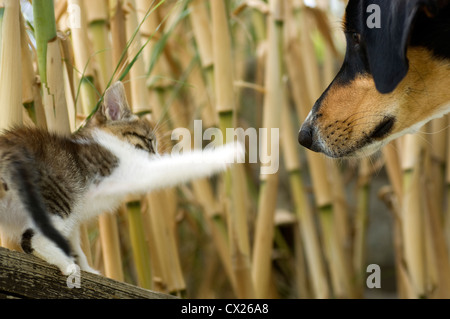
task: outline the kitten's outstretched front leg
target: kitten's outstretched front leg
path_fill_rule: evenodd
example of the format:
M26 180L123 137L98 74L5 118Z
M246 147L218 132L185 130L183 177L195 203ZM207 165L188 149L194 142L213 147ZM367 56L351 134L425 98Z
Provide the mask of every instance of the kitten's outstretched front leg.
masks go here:
M103 146L111 150L119 159L120 163L118 168L110 175L92 189L88 194L93 197L100 196L114 196L144 193L159 189L175 186L195 179L207 177L226 170L233 163L243 163L245 154L243 146L239 143L232 143L217 147L205 150L195 150L191 152L181 154L149 155L144 152L139 152L123 145L114 137L104 133L101 137L101 142Z

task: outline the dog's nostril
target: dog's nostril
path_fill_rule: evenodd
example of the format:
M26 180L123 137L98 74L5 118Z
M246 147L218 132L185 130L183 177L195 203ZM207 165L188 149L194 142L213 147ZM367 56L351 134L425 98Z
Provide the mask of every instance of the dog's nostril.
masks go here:
M395 120L393 117L386 117L375 129L371 134L370 137L373 138L380 138L384 136L390 132L393 127Z
M301 145L305 147L310 149L313 143L313 139L312 130L310 126L305 126L307 127L302 127L300 131L299 130L298 140Z

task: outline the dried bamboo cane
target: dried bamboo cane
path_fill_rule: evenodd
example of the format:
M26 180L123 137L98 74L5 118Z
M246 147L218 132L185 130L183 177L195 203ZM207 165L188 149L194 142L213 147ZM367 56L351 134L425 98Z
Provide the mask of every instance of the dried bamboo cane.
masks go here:
M114 215L105 213L99 216L99 222L100 240L102 248L102 255L104 263L105 269L105 276L120 281L124 281L122 261L120 250L119 232L117 223L117 219Z
M4 6L5 6L3 2L1 3L0 4L0 49L1 51L2 40L1 42L2 32L3 21L4 13L4 8L5 10Z
M5 4L2 26L0 61L0 89L0 111L2 115L0 118L0 129L7 129L14 125L22 124L22 76L21 67L20 14L20 5L19 1L13 0L8 0L3 3ZM12 244L7 237L2 236L1 241L3 246L11 249L20 250L20 247Z
M76 101L71 100L67 100L67 97L74 98L73 94L75 90L72 85L73 83L70 78L73 74L72 70L73 66L72 62L74 53L73 48L75 49L77 64L78 69L83 68L87 69L84 65L80 68L80 64L87 63L89 53L86 53L89 47L87 36L81 29L86 30L84 16L85 11L80 1L75 1L69 0L69 5L79 7L78 16L80 25L71 24L73 46L69 44L66 37L61 39L62 55L64 59L66 67L63 68L64 82L70 84L65 87L65 98L67 114L69 121L69 126L67 129L70 133L76 126L76 109L75 105ZM86 86L87 82L83 84L84 79L82 76L82 92L84 109L83 110L85 115L88 115L89 111L96 103L96 98L92 86ZM92 255L90 247L90 243L86 225L80 225L80 232L82 248L86 255L88 263L92 265ZM93 71L90 71L91 76L90 77L92 82L93 76ZM73 108L69 110L67 106L73 104Z
M111 44L109 40L108 13L107 0L98 0L94 1L84 0L84 7L89 9L86 13L86 19L87 27L91 36L92 41L91 42L93 48L93 52L98 69L98 81L100 89L103 93L106 89L106 85L111 78L113 73L112 50Z
M317 234L312 210L306 197L302 179L303 171L294 171L291 173L290 182L294 200L296 204L296 211L299 221L301 229L301 233L305 247L306 259L312 277L311 279L314 290L314 297L322 299L330 296L325 270L325 266L323 264L321 248L318 234ZM291 75L292 86L298 87L299 82L295 80L295 75ZM296 99L296 104L302 103ZM292 63L288 61L288 65L292 65ZM291 56L289 52L287 56ZM299 73L294 71L291 73Z
M20 21L20 33L21 51L22 73L22 102L26 108L30 116L37 125L39 127L45 129L47 128L44 111L42 103L42 100L33 65L34 61L31 56L32 52L29 48L30 42L25 26L25 20L21 14Z
M123 7L123 0L108 0L111 33L113 65L119 66L118 69L122 69L121 68L126 61L126 35L125 18L125 13ZM126 76L123 81L127 97L129 101L131 97L131 92L129 82L128 83L129 76ZM125 58L121 60L122 57L125 57ZM117 74L114 76L118 76Z
M413 298L414 294L410 277L407 273L404 262L404 250L401 213L400 203L403 197L403 186L401 165L397 147L401 143L397 140L392 142L387 146L383 148L383 155L385 159L385 163L388 176L392 186L391 196L385 200L390 208L394 217L393 222L394 226L393 237L395 256L395 266L397 274L397 291L399 298Z
M35 22L35 32L37 52L38 65L42 83L44 106L48 130L54 132L66 135L70 134L70 126L67 107L64 90L64 80L59 41L56 32L56 27L54 14L53 1L49 0L33 1L33 10Z
M206 9L206 2L203 0L198 1L196 0L189 3L190 15L190 19L194 34L195 40L199 49L200 60L202 65L206 80L201 79L201 74L195 68L190 75L190 82L193 86L193 101L198 108L202 108L202 116L205 126L215 126L218 122L218 115L213 110L211 101L214 101L214 91L212 91L214 84L214 61L211 32L206 31L203 29L210 29L210 25L208 21L208 13ZM237 293L236 280L230 256L231 256L228 237L224 220L222 214L223 205L218 204L210 184L206 179L193 181L192 185L195 193L203 208L204 218L210 231L221 261L233 289ZM187 54L183 54L181 58L182 63L186 69L190 59ZM210 101L204 99L206 91Z
M225 4L223 0L215 1L210 1L212 21L213 50L214 58L214 78L216 111L218 112L222 133L226 133L226 128L230 128L234 126L236 122L235 105L235 97L233 83L233 71L231 55L231 42ZM254 296L254 289L250 274L251 268L250 256L247 227L246 222L246 207L244 207L242 201L237 201L240 195L245 192L244 185L235 179L236 177L245 174L241 165L233 165L230 172L225 174L226 187L225 191L227 195L232 201L228 210L229 232L230 247L233 270L235 274L235 281L238 297L243 298L250 298Z
M189 3L189 8L191 12L189 16L195 38L198 48L202 68L207 80L206 85L208 94L211 100L213 95L212 88L214 85L214 64L213 66L214 59L212 47L212 38L210 28L210 23L206 6L206 0L194 0ZM206 102L205 106L203 109L202 115L206 126L212 126L217 125L218 121L217 116L212 107L211 103Z
M234 291L236 291L236 282L234 274L232 271L230 256L230 251L227 242L227 236L220 211L220 205L215 204L215 199L210 185L208 179L202 179L191 182L195 193L204 207L205 219L211 231L213 239L224 266L226 272L230 281ZM167 82L163 79L153 83L153 85L158 85L158 94L160 98L160 104L167 103L166 99L172 90L174 95L178 90L173 86L169 86ZM172 59L171 57L172 53L167 50L164 50L165 55L160 57L156 66L161 66L160 70L169 70L168 58ZM190 70L191 58L189 52L185 54L181 54L181 58L183 69ZM184 126L183 119L172 112L171 120L173 125L177 127ZM203 85L197 78L195 84ZM161 110L154 113L162 114ZM199 95L195 95L194 99ZM191 76L192 72L188 74ZM177 76L175 74L171 76Z
M322 254L319 236L316 231L313 213L308 201L305 196L305 191L302 182L303 171L291 175L291 186L294 200L296 204L296 209L301 229L301 233L305 247L306 258L312 278L311 279L315 298L329 298L330 294L325 269L322 258ZM301 65L297 68L287 68L292 88L291 92L296 106L298 117L301 121L302 115L305 112L303 106L311 104L312 100L309 96L306 82L304 69L301 67L302 63L298 41L292 33L292 19L288 18L288 35L286 55L286 65Z
M140 112L149 108L146 105L147 90L145 86L145 79L146 77L142 55L137 60L135 64L129 71L130 79L131 104L134 112ZM159 240L163 240L161 234L153 233L151 238L156 242L149 246L147 243L147 250L143 246L140 252L134 249L135 264L138 270L138 276L141 282L144 277L149 277L148 285L153 288L154 282L154 276L150 261L150 249L154 246L158 247ZM138 26L136 7L136 2L125 0L123 4L123 8L127 13L125 18L126 38L131 39ZM133 49L141 46L141 42L140 33L136 33L134 40L128 47L127 52L127 56L131 59L134 55L132 51L137 52L138 49ZM144 235L139 238L130 229L130 236L132 239L133 247L142 246L145 242ZM148 210L150 205L146 205L142 202L135 202L133 206L140 207L139 212L143 216L139 216L143 222L147 221L146 211L143 211L144 207ZM162 271L163 283L167 283L167 276L164 272L168 265L159 265L158 269ZM157 248L154 263L163 260L164 255ZM147 223L142 225L147 233L149 229ZM155 226L162 230L165 225L160 225ZM159 202L160 198L155 196L155 201ZM130 219L130 225L134 222ZM150 199L149 203L154 203ZM157 213L153 212L152 216ZM153 221L152 225L156 224ZM139 225L134 225L135 228Z
M360 164L357 200L357 207L355 219L355 233L353 247L353 266L355 273L356 287L359 297L363 296L363 291L365 283L366 269L365 271L366 249L366 242L368 218L368 212L370 189L370 163L368 158L360 160Z
M174 293L178 292L182 292L187 288L182 274L175 234L176 195L173 188L156 193L147 195L148 205L152 222L151 224L154 235L157 258L160 264L161 276L168 292ZM131 74L131 86L132 92L133 108L138 107L137 111L148 110L147 100L146 75L143 58L141 55L131 70L136 69ZM137 19L138 17L136 3L130 0L127 4L128 9L127 24L127 33L129 38L138 26ZM141 43L140 33L137 33L135 39L136 43ZM154 18L151 16L146 19Z
M450 267L449 256L446 245L444 230L442 226L442 218L441 209L443 193L436 190L443 190L444 178L438 178L444 174L446 134L445 129L447 121L440 118L439 122L430 123L433 131L439 127L440 132L431 136L432 142L428 147L433 154L427 158L425 170L426 176L421 184L425 186L425 223L429 245L427 252L431 255L430 264L427 269L429 274L429 286L437 287L434 297L450 299Z
M22 67L21 63L20 18L20 6L19 1L9 0L4 2L5 6L2 27L2 42L0 56L0 72L2 81L0 88L1 103L0 107L2 112L0 119L0 128L5 129L18 124L22 124L22 84L21 73Z
M385 161L386 168L388 176L393 188L397 200L400 200L402 197L402 173L400 163L400 159L396 147L398 145L398 141L394 141L386 146L382 150Z
M269 1L270 9L270 14L268 28L268 53L266 63L265 91L263 115L263 127L271 131L259 138L267 138L260 143L263 149L262 154L269 154L274 155L279 142L272 133L272 128L280 128L280 113L278 110L279 105L282 105L284 98L283 79L283 67L282 63L283 47L283 19L284 1L280 0ZM261 171L260 175L261 183L256 224L253 257L253 267L252 272L255 288L255 293L258 298L264 298L268 296L269 292L269 282L271 275L271 257L274 226L274 215L276 204L278 181L278 171L267 174L263 163L261 166Z
M233 291L237 291L235 280L235 276L232 268L226 228L223 216L224 204L220 201L224 198L217 198L208 179L199 179L191 182L195 196L203 208L204 219L211 233L217 251L230 283L233 288ZM200 108L206 103L211 103L208 101L204 101L205 91L205 85L201 76L199 68L195 68L189 75L189 83L193 84L192 95L194 104ZM191 57L186 51L186 54L182 54L180 59L183 69L188 69ZM203 121L212 125L216 120L209 119L202 114ZM191 142L191 146L195 148L195 135ZM217 118L217 113L213 115ZM175 126L178 123L174 122Z
M448 253L450 254L450 169L448 169L450 166L450 130L447 130L447 144L446 163L447 169L445 177L445 181L446 201L447 207L445 212L444 213L444 230L447 246Z
M134 260L138 277L138 285L149 290L153 287L150 259L148 247L144 234L143 219L141 211L141 206L139 201L128 200L126 206L127 206L126 210L128 219L129 231Z
M403 187L404 193L402 201L402 210L401 214L403 230L402 228L403 238L404 254L406 265L414 290L415 298L426 297L426 280L425 257L424 243L425 239L424 230L424 219L421 195L420 174L423 167L425 152L422 144L423 140L418 134L412 136L408 135L404 137L404 147L402 159L403 179Z
M146 84L147 75L146 73L145 66L142 54L141 54L134 63L133 67L130 70L130 78L131 94L133 109L136 114L143 111L148 111L148 100ZM139 26L136 1L132 0L125 0L124 7L127 11L126 22L126 33L127 39L131 39L134 33ZM142 44L140 32L137 32L133 41L128 48L128 57L133 58Z
M338 231L333 220L335 217L333 206L333 198L330 181L327 176L327 165L323 157L318 154L307 151L307 157L315 195L316 205L319 211L320 220L323 228L325 251L327 255L334 292L339 297L350 297L354 296L352 284L350 280L349 259L345 250L342 244L339 240ZM310 92L311 96L320 96L321 91L320 86L320 80L317 67L317 62L313 54L314 50L309 35L306 31L309 23L308 16L297 17L301 23L300 31L301 33L301 44L304 46L300 57L303 61L304 72L311 78L306 83ZM308 111L308 105L302 105L300 116L302 121L305 118ZM333 187L337 187L344 188L335 179ZM335 165L335 163L330 163L330 165ZM309 104L312 105L312 100Z
M98 64L98 80L99 86L103 92L112 76L112 47L109 40L107 5L106 0L101 0L88 2L84 0L84 7L90 7L87 11L87 19L88 29L92 38L92 43L94 50L95 60ZM99 216L99 225L100 241L102 249L102 254L104 266L105 276L120 281L124 281L124 275L120 244L117 216L113 214L106 213Z
M311 282L315 297L320 298L326 298L328 295L328 291L325 272L322 260L319 241L312 215L312 211L309 203L305 196L305 192L302 180L303 171L300 163L300 159L296 150L296 144L295 135L287 103L285 98L282 111L282 129L281 136L282 146L286 169L289 175L289 179L291 187L292 196L294 200L295 209L299 223L299 232L303 242L297 242L298 245L305 245L306 260L308 264L312 277ZM309 293L305 293L304 297L308 297ZM299 246L295 249L301 249Z
M446 159L447 133L446 129L448 125L448 116L444 116L444 117L432 120L429 124L431 128L431 134L429 138L432 146L431 150L431 154L432 164L431 166L432 172L430 172L433 176L432 181L433 191L432 193L435 199L435 202L439 204L438 208L443 204L444 194Z
M72 39L75 62L75 66L78 72L80 79L80 93L82 101L82 107L84 115L89 115L96 104L98 99L94 85L94 72L92 51L90 52L91 45L87 33L86 10L84 7L84 1L80 0L68 0L69 6L75 6L79 8L79 25L75 24L70 24Z
M138 207L139 201L134 200L126 205L126 209L129 220L129 234L133 251L133 255L138 276L139 285L147 288L152 287L152 281L150 257L143 230L143 224L140 206ZM122 58L127 56L126 52L127 48L126 43L126 24L124 6L124 1L120 0L109 0L110 20L111 26L112 50L113 62L120 70L120 64L127 62ZM128 100L131 101L131 89L127 79L129 75L123 80Z

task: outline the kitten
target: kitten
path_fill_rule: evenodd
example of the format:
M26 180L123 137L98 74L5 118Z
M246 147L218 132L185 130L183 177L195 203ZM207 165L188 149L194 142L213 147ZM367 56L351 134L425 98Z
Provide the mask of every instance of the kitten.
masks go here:
M26 253L32 253L57 267L67 276L70 272L71 266L76 260L81 269L96 273L88 264L80 245L79 230L80 224L96 217L106 211L114 211L129 194L144 194L150 191L179 184L196 178L205 177L223 171L235 160L235 155L241 162L244 152L240 144L228 144L211 150L197 151L180 155L159 155L156 150L155 136L149 123L133 115L127 103L122 82L117 82L105 92L104 101L99 109L81 130L69 137L58 136L42 130L22 127L5 132L0 138L0 232L21 246Z

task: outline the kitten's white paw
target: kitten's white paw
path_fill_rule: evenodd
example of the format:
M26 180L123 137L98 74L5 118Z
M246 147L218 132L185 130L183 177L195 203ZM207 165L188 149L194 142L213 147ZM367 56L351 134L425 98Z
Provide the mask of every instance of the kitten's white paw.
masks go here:
M72 261L73 262L62 265L57 265L60 270L65 277L76 274L80 269L80 267Z
M245 148L243 144L239 142L233 142L226 144L224 147L224 156L225 162L228 164L243 163L245 162Z
M246 150L245 152L245 147L242 143L238 142L236 143L235 144L235 151L237 158L237 163L244 163L245 161L245 156Z

